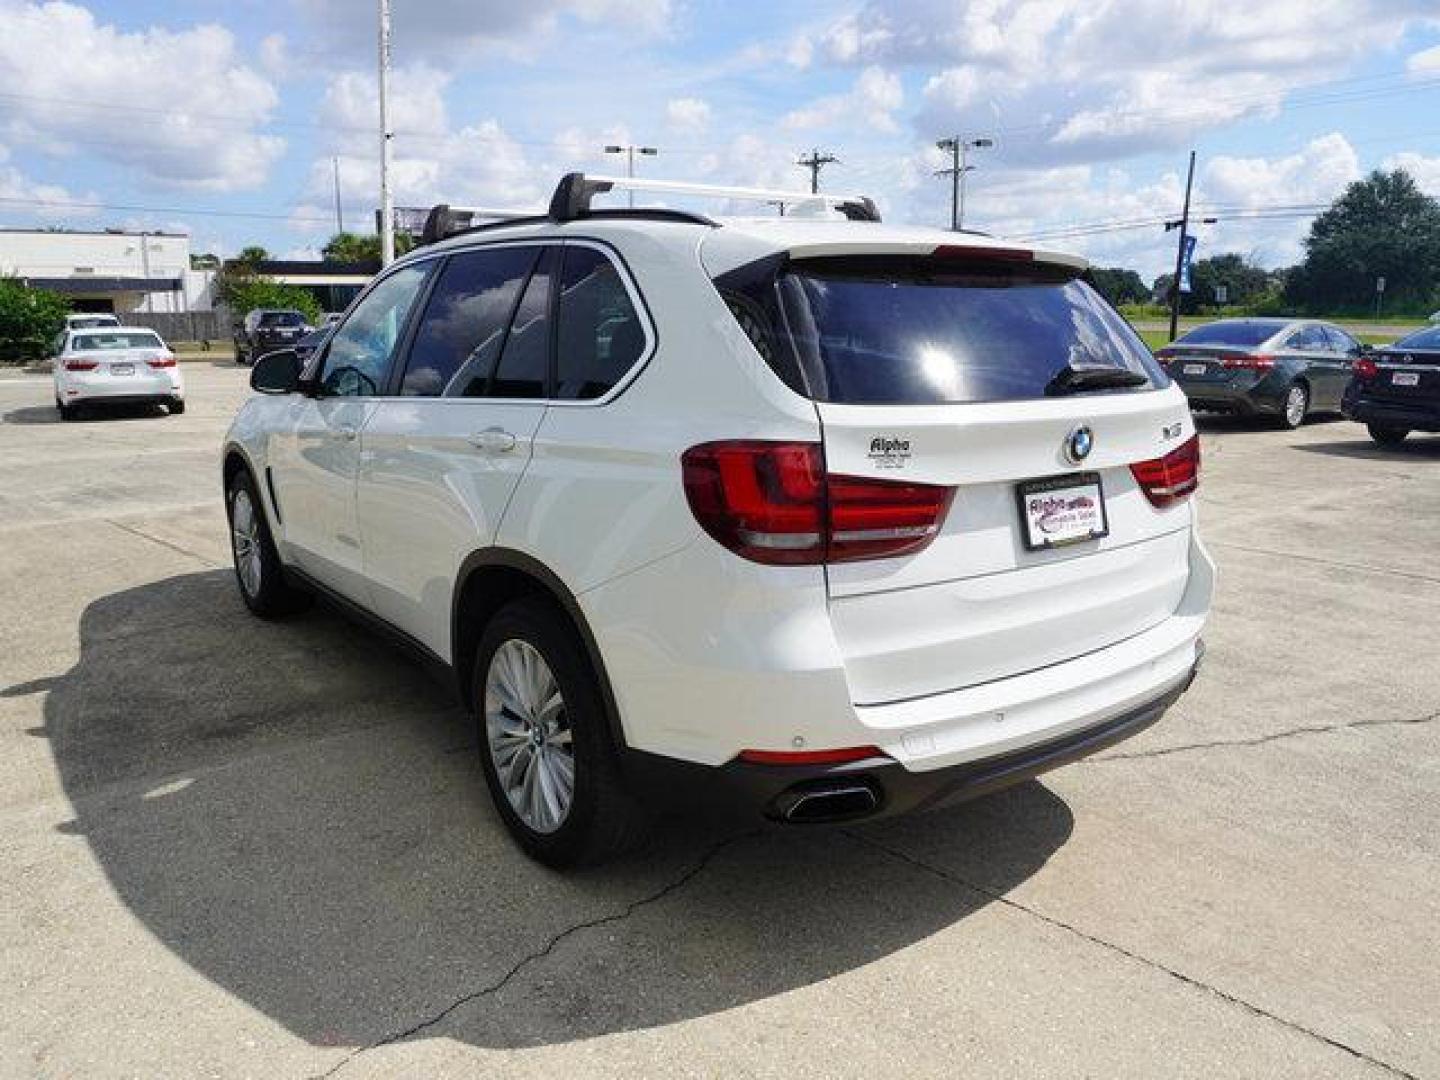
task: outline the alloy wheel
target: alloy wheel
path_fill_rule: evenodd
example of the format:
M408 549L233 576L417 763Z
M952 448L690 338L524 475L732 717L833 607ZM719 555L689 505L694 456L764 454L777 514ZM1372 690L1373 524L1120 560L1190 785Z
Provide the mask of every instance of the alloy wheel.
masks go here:
M259 595L262 577L262 560L259 530L259 520L248 491L242 487L235 495L232 502L231 519L232 543L236 567L243 587L247 595L253 598Z
M1307 394L1303 386L1295 385L1289 389L1285 403L1285 417L1290 426L1297 427L1303 422L1307 403Z
M539 650L525 641L513 638L502 643L492 655L486 677L484 707L488 748L495 771L512 809L529 828L540 834L554 833L565 822L574 800L575 764L573 741L564 698L551 668Z

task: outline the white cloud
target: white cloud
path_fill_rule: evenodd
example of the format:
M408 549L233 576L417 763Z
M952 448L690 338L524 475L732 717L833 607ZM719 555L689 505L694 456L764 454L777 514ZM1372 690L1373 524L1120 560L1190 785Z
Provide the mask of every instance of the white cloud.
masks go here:
M823 97L802 108L791 111L782 120L782 125L791 130L814 130L859 124L876 131L891 133L899 130L893 115L904 103L904 89L899 76L878 66L869 66L862 70L848 93Z
M669 100L666 107L667 124L674 130L687 133L697 133L705 130L711 119L711 108L708 103L698 98L689 97Z
M10 152L6 146L0 144L0 218L16 220L32 220L38 217L47 220L65 220L84 219L93 216L93 211L67 206L45 206L46 202L62 204L93 201L97 198L93 195L78 197L62 186L34 181L10 161Z
M547 42L566 19L623 33L655 36L667 31L673 15L671 0L529 0L523 3L468 0L428 0L424 3L395 3L392 9L392 41L408 58L447 65L478 51L494 51L513 56L531 53L541 44ZM295 0L302 13L313 26L320 41L342 53L374 52L377 22L373 3L361 4L354 0Z
M1407 61L1407 71L1414 76L1428 76L1440 74L1440 44L1411 55Z
M914 128L928 139L937 132L982 130L1000 134L1009 160L1031 166L1118 159L1137 153L1186 145L1197 135L1249 115L1274 112L1290 91L1342 75L1346 66L1377 50L1398 44L1407 27L1435 14L1432 0L1266 0L1263 19L1238 12L1231 0L986 0L871 0L790 45L791 51L835 65L930 69ZM1412 65L1440 64L1428 51L1412 58Z
M150 181L167 186L227 191L259 186L283 150L284 141L263 131L279 97L271 81L243 61L231 32L210 24L176 32L159 28L129 33L99 22L88 9L64 1L42 4L0 0L0 84L19 91L6 105L3 131L11 141L55 153L72 153L78 149L140 172Z
M1387 170L1403 169L1413 177L1423 192L1440 198L1440 156L1429 157L1415 152L1400 152L1385 158L1380 166Z

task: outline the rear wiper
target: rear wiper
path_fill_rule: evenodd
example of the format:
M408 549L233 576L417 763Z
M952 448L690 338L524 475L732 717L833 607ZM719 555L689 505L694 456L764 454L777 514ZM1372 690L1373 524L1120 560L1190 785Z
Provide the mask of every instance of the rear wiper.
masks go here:
M1062 368L1047 384L1044 391L1047 396L1060 396L1084 391L1135 387L1148 384L1149 380L1145 375L1115 366L1099 364L1076 365L1072 364Z

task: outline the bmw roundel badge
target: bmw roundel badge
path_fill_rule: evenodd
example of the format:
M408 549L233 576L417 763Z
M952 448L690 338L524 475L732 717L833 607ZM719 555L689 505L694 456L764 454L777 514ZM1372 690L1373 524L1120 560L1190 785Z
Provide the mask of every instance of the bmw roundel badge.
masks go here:
M1063 449L1066 458L1073 464L1078 464L1084 461L1092 451L1094 442L1094 436L1090 427L1082 425L1074 429L1065 440Z

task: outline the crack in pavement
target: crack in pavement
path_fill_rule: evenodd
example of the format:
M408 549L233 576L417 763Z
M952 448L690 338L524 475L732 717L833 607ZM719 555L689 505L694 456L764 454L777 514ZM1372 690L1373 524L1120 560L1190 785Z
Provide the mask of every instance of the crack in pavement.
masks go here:
M1226 541L1206 538L1205 542L1208 546L1235 550L1265 556L1295 560L1326 566L1373 574L1394 576L1434 584L1440 584L1440 577L1433 576L1365 564L1357 564L1300 553L1270 550Z
M1124 947L1101 938L1059 918L1052 916L907 853L848 830L841 830L852 839L938 878L960 886L1003 906L1073 935L1093 945L1160 972L1189 987L1206 993L1264 1019L1338 1050L1403 1080L1420 1080L1416 1075L1336 1039L1265 1009L1209 983Z
M1440 719L1440 711L1416 718L1361 720L1325 725L1300 727L1245 739L1221 740L1158 748L1153 750L1111 754L1086 759L1078 764L1097 765L1109 762L1154 758L1188 752L1215 748L1246 747L1258 746L1307 735L1325 734L1348 730L1392 726L1413 726L1427 724Z
M357 1058L370 1051L409 1039L433 1027L460 1008L472 1002L498 993L526 969L548 956L566 939L583 931L624 921L643 908L662 901L688 884L707 868L722 851L739 842L759 835L758 831L753 830L723 838L708 849L702 857L677 878L649 894L631 902L619 911L571 925L550 937L544 945L521 958L500 978L489 985L462 995L430 1016L405 1029L353 1050L324 1072L315 1075L311 1080L324 1080L335 1075Z
M102 518L105 523L137 537L150 541L180 554L196 560L213 569L224 569L224 565L213 561L195 552L176 544L136 528L110 518Z

